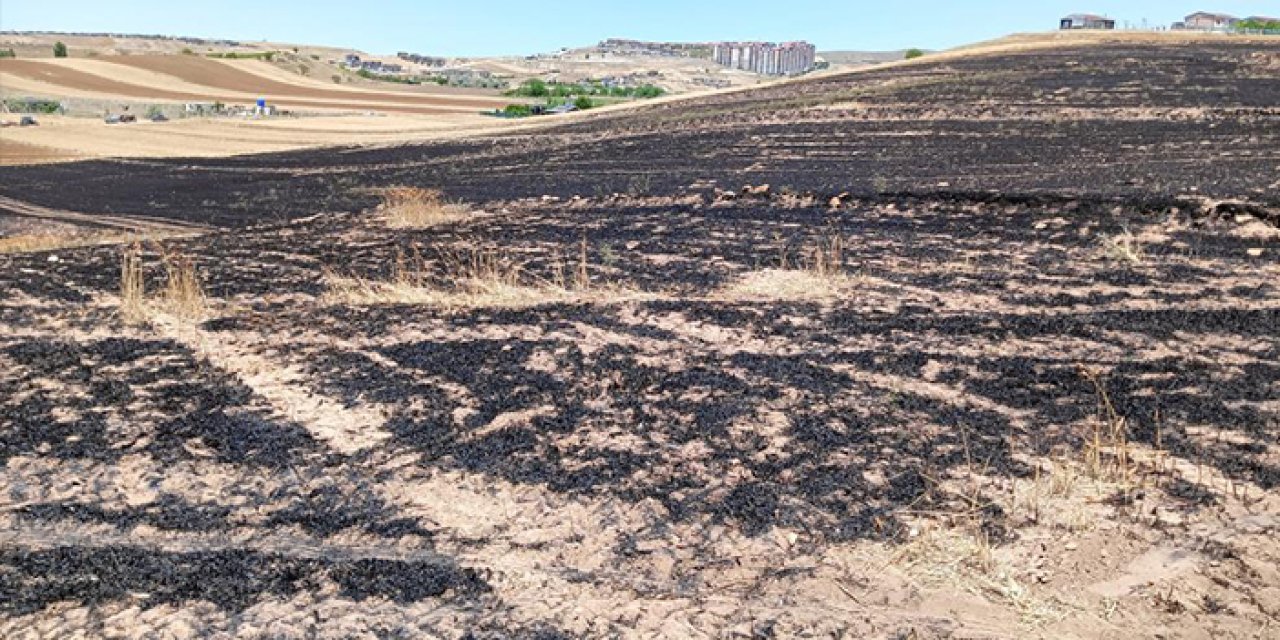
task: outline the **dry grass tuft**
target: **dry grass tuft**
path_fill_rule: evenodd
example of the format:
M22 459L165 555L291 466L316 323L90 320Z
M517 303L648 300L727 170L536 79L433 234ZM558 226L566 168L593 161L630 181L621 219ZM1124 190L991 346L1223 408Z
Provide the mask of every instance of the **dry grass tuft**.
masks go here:
M424 305L451 310L478 308L522 308L562 302L604 302L643 297L638 291L616 286L591 287L584 243L573 278L565 279L563 262L558 263L551 279L538 278L527 271L526 265L509 252L493 249L472 249L442 253L438 261L428 262L416 251L408 255L398 251L389 279L384 281L345 276L332 271L324 272L327 289L325 300L330 304L369 305L403 304Z
M383 199L382 208L386 215L388 227L399 229L422 229L463 220L467 217L469 210L466 206L459 203L446 203L440 191L413 187L392 187L380 192Z
M1120 233L1102 237L1100 250L1102 255L1109 260L1135 265L1143 263L1146 257L1144 246L1133 233L1126 229Z
M166 277L164 287L160 290L155 304L149 303L145 283L145 271L140 244L133 244L122 253L120 298L121 314L127 323L140 323L157 313L166 313L184 320L200 320L206 316L208 307L206 298L193 259L175 253L161 252Z
M1084 463L1088 475L1095 480L1104 480L1118 483L1125 487L1130 487L1138 471L1130 447L1127 419L1118 413L1107 389L1107 385L1102 373L1082 366L1081 373L1094 386L1098 404L1098 416L1091 423L1091 431L1086 439L1084 451Z
M37 234L19 235L0 238L0 254L12 254L31 253L124 243L140 239L136 234L109 232L82 234Z
M146 318L145 303L145 280L142 267L141 248L137 243L125 249L122 255L120 296L121 300L121 312L125 321L132 324L141 322Z
M203 318L207 312L207 301L194 262L191 258L175 254L166 254L162 257L166 273L166 282L160 298L168 312L182 319L195 320Z
M891 561L919 580L931 585L958 588L1010 606L1019 613L1024 623L1036 626L1055 622L1065 615L1061 606L1038 596L1015 578L1013 568L999 558L987 535L976 527L959 528L937 528L925 530L914 539L898 548Z
M841 236L833 233L821 239L803 252L797 264L790 262L784 248L780 256L778 268L759 270L746 273L720 291L718 297L733 299L810 300L826 300L835 298L855 284L855 280L845 273L843 261L844 240Z
M805 270L817 278L825 279L840 278L844 276L843 257L843 238L838 234L833 233L821 239L808 251L808 261L804 264Z
M1014 479L1005 511L1011 516L1024 518L1031 523L1042 524L1054 529L1077 533L1092 528L1096 519L1087 502L1086 496L1079 495L1084 487L1077 463L1066 461L1062 462L1052 461L1047 471L1038 467L1034 478L1027 480ZM1096 494L1102 487L1094 486Z
M837 278L816 276L809 271L792 269L766 269L746 273L720 291L720 297L733 299L808 300L828 300L838 297L846 278Z

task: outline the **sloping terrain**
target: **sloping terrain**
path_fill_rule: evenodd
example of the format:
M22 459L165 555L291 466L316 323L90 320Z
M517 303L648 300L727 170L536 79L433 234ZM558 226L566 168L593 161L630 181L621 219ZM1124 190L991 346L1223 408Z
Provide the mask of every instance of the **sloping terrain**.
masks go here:
M1280 44L1222 43L1117 44L961 57L604 114L546 132L377 148L348 148L212 160L118 160L0 170L0 227L139 219L140 247L61 248L0 257L0 548L0 636L87 635L281 637L1263 637L1280 626L1280 154L1280 78L1271 72ZM399 185L440 188L455 205L408 229L378 189ZM205 292L195 311L178 304L187 260ZM168 238L164 220L215 227L199 237Z
M269 191L282 196L256 203L240 223L253 223L255 215L304 216L315 212L317 201L332 209L353 210L369 205L370 198L346 187L429 184L468 199L644 193L671 194L702 180L732 191L747 183L818 195L924 193L1096 196L1152 201L1180 196L1246 197L1275 204L1280 186L1276 95L1280 90L1275 45L1194 42L1171 45L1102 45L972 57L836 76L664 104L592 118L584 122L523 137L510 136L400 148L345 149L196 163L176 159L148 164L89 163L62 170L8 168L0 193L69 208L90 197L105 211L128 212L141 185L182 178L183 191L152 193L158 209L189 216L226 216L230 190L244 198ZM52 176L94 177L80 188Z
M329 85L299 76L292 78L265 62L252 60L218 60L190 55L135 55L74 59L0 59L0 92L6 96L55 98L71 104L72 117L38 116L39 127L6 128L0 143L0 165L38 163L90 157L220 157L339 144L360 144L417 140L503 128L514 123L480 115L482 111L503 107L511 101L494 92L414 87L384 91ZM277 108L305 112L309 117L248 120L237 118L178 118L162 123L143 122L130 126L110 126L98 118L75 117L90 113L117 113L129 106L138 114L168 104L171 117L182 110L172 103L219 101L231 105L251 105L261 97ZM4 117L5 125L16 124L17 116Z
M125 56L113 59L113 63L163 74L208 87L239 93L296 98L339 99L426 105L436 106L453 105L478 109L504 105L510 102L491 92L469 91L437 87L415 88L414 92L384 92L329 86L301 78L293 82L284 82L270 77L269 72L253 73L255 67L275 68L260 61L219 60L190 56Z
M261 97L269 97L271 103L285 108L360 111L376 110L397 113L427 114L473 112L505 105L510 101L494 96L468 95L438 90L429 94L423 93L356 91L325 87L319 84L287 83L245 71L235 65L193 56L125 56L108 60L98 59L68 63L59 61L8 59L0 61L0 74L65 88L76 95L95 94L159 101L217 101L248 104ZM117 79L119 75L110 69L114 64L150 72L150 83L138 84ZM185 90L172 90L167 82L160 82L165 77L174 77Z

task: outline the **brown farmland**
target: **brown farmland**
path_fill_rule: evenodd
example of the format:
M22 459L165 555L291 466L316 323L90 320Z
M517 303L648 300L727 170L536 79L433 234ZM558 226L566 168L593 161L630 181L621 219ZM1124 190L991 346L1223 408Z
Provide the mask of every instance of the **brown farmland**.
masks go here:
M267 66L260 61L237 61L232 63L193 56L154 55L150 56L124 56L112 59L114 63L169 75L192 83L239 93L333 100L363 100L375 103L390 102L429 106L454 105L475 109L494 108L495 103L506 105L509 101L498 97L469 94L463 90L453 90L446 88L432 88L431 95L418 95L404 92L362 91L321 86L309 86L303 82L281 82L253 73L249 69L253 66Z
M434 114L478 111L507 105L510 101L494 96L473 95L436 89L429 93L359 91L327 87L317 82L282 82L221 61L189 56L123 56L89 61L95 64L91 71L70 64L40 60L0 59L0 74L37 81L76 92L161 101L222 101L230 103L250 103L258 97L269 97L271 103L286 107L354 111L372 110L414 114ZM95 63L101 62L135 68L160 74L155 84L143 85L118 80ZM161 79L166 76L178 79L188 86L197 86L199 90L178 91L167 89ZM267 64L254 61L240 61L249 64Z
M1280 42L1149 40L960 55L598 115L542 131L387 147L323 149L219 159L104 160L0 170L0 481L0 636L507 637L1262 638L1280 628L1280 76Z

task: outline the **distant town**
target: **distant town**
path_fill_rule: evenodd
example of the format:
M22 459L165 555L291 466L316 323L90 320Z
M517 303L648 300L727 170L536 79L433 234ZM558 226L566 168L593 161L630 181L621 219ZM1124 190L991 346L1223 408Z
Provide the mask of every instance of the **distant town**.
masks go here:
M628 55L655 55L659 56L709 58L723 66L769 76L790 76L803 74L815 69L818 64L816 47L808 42L799 41L780 44L760 41L744 42L669 43L616 39L608 39L598 44L598 49L605 53Z
M1251 16L1242 18L1222 13L1199 11L1188 15L1183 20L1172 23L1167 29L1175 31L1189 31L1258 34L1280 34L1280 18L1265 16ZM1059 28L1063 30L1113 30L1117 28L1117 21L1110 17L1086 13L1077 13L1061 18Z

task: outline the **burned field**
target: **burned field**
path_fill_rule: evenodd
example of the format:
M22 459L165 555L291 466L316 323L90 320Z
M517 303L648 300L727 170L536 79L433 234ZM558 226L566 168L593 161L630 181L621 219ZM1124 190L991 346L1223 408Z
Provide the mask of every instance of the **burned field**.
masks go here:
M534 136L196 161L114 161L0 170L0 225L93 225L94 216L144 240L136 244L0 254L0 636L465 637L999 637L1264 636L1280 624L1280 262L1280 46L1225 42L1048 49L975 56L802 82L601 116ZM390 186L442 189L443 201L426 192L379 207Z

